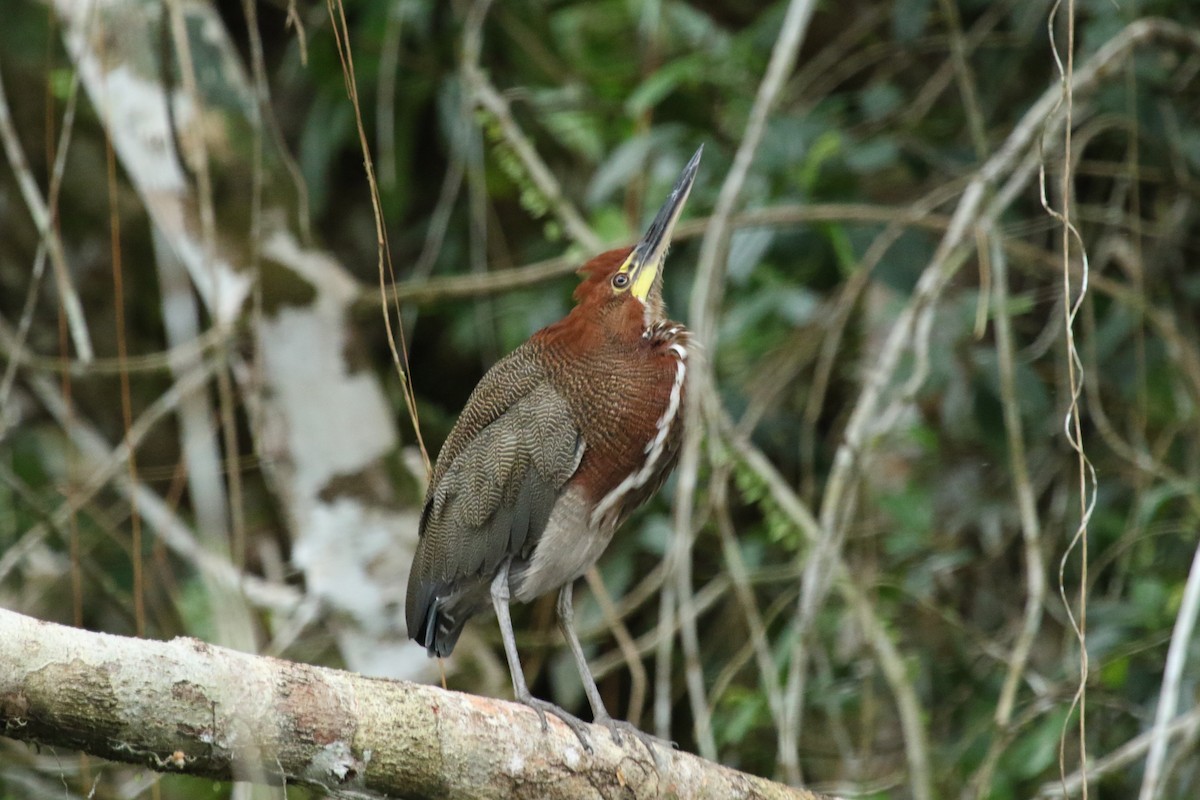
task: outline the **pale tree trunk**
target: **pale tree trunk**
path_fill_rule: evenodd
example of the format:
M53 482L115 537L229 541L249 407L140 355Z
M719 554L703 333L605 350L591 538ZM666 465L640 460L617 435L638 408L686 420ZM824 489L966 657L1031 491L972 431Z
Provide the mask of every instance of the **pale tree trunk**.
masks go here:
M431 664L420 649L405 642L402 621L403 590L416 537L416 512L396 509L389 470L402 469L394 414L377 374L354 363L360 352L348 312L358 285L339 263L303 241L300 196L288 177L285 155L260 121L256 92L214 7L198 0L48 0L60 18L67 49L130 181L141 195L154 225L185 267L214 325L231 332L236 321L250 315L257 356L252 364L230 361L253 425L254 446L289 523L295 565L304 572L308 592L331 611L343 656L351 667L367 674L429 678ZM261 313L250 313L249 300L257 285ZM162 65L163 52L174 53L172 64Z
M242 653L183 638L162 642L88 632L0 610L0 732L14 739L66 747L163 771L229 780L238 778L313 785L332 791L418 798L654 798L820 800L818 795L729 769L687 753L655 747L653 758L640 742L614 743L605 729L593 726L589 732L594 752L588 753L565 725L551 717L549 731L543 732L535 712L523 706L406 682L366 678L355 674Z

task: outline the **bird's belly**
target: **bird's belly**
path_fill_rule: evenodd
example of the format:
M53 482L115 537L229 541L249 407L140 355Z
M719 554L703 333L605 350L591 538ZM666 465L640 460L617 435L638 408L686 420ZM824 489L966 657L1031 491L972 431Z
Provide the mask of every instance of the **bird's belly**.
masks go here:
M612 539L613 527L605 526L598 530L591 527L588 504L579 488L570 488L556 502L546 527L527 561L512 578L511 589L514 599L524 603L575 580L597 561Z

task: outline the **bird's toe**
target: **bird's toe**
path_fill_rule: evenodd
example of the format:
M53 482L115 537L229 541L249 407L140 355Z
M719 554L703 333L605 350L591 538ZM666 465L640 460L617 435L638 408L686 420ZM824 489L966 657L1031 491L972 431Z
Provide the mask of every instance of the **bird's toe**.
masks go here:
M655 755L654 745L656 745L668 751L677 748L676 743L658 738L641 730L630 722L616 719L610 716L606 716L595 719L595 724L601 725L609 729L614 742L619 745L624 746L624 738L635 739L641 742L653 759Z
M553 703L532 697L520 700L537 712L541 720L543 731L548 731L547 714L551 714L563 722L576 736L587 753L592 753L593 749L588 737L587 728L587 723Z

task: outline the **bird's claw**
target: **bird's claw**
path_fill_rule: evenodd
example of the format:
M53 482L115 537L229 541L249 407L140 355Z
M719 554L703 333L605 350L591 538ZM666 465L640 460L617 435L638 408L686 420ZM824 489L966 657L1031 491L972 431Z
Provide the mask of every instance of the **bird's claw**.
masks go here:
M585 750L590 754L593 750L587 735L587 724L577 717L571 714L555 704L531 696L527 698L522 698L521 702L533 709L539 716L543 732L548 732L549 728L546 713L552 714L563 722L576 736Z
M641 742L652 759L656 760L655 745L667 751L678 749L675 742L661 739L643 731L630 722L616 719L607 714L594 719L594 724L602 726L608 729L615 744L624 747L624 736ZM588 737L587 723L553 703L530 696L519 700L538 714L544 733L549 731L547 713L552 714L564 723L576 736L587 753L592 754L594 751Z
M619 720L606 715L595 718L595 724L603 726L609 730L614 742L619 746L623 746L623 734L640 741L647 750L651 758L655 757L654 744L668 751L678 748L676 743L658 738L643 731L628 721Z

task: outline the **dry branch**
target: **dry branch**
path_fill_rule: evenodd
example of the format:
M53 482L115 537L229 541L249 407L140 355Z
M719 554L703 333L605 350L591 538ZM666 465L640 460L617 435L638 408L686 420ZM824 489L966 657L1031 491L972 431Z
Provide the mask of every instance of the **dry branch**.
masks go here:
M88 632L0 610L0 721L5 737L78 749L113 760L144 765L156 770L228 780L261 775L272 781L318 786L330 791L410 797L553 798L623 797L760 798L819 800L818 795L728 769L683 752L657 750L657 765L640 746L617 746L602 728L593 728L594 755L583 751L571 731L552 717L550 732L542 733L536 715L524 706L401 681L389 681L228 650L185 637L163 642Z

